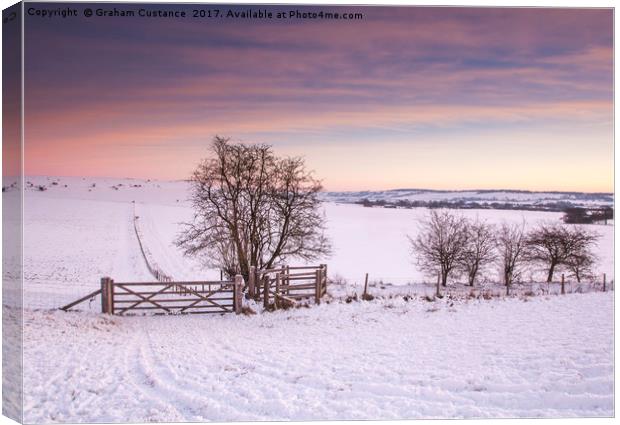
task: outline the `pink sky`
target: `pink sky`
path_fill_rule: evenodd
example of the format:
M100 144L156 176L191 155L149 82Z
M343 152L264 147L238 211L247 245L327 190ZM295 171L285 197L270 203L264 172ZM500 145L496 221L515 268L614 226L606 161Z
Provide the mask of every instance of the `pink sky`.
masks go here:
M329 191L418 187L442 189L489 188L600 191L613 191L612 10L588 9L361 8L345 7L365 14L363 21L257 22L222 21L204 25L193 22L108 19L63 21L26 19L26 173L44 175L80 175L174 179L188 178L216 133L244 143L270 143L280 155L302 155Z

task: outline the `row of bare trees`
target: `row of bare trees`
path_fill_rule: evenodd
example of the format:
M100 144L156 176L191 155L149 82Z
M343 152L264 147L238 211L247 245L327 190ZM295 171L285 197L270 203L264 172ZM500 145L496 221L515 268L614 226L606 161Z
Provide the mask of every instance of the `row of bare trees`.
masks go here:
M502 223L499 227L478 219L469 219L449 211L443 211L431 211L427 219L421 222L421 227L417 236L409 238L417 264L426 272L433 275L439 274L442 286L447 286L448 279L462 275L466 276L469 285L473 286L482 274L493 266L499 268L504 285L509 286L518 280L525 269L533 265L544 268L547 282L552 282L556 271L564 269L579 282L583 279L591 277L593 265L597 261L592 249L600 235L578 226L569 226L561 223L545 222L540 223L527 232L524 223Z
M230 277L240 273L248 282L250 266L268 269L291 258L309 261L328 256L332 246L325 234L326 220L319 197L321 184L305 166L303 159L296 157L278 157L269 145L233 143L229 139L215 136L211 148L211 155L200 163L191 178L191 199L194 209L193 219L185 223L175 243L188 255L202 257L206 265L223 270ZM472 287L490 267L498 266L505 284L509 287L529 264L537 264L545 268L549 283L559 268L565 269L579 281L588 277L596 260L592 248L599 236L583 228L559 223L542 223L526 233L524 223L493 225L479 219L471 220L448 210L432 210L416 237L410 239L416 260L424 271L440 276L442 285L446 286L449 278L464 274Z

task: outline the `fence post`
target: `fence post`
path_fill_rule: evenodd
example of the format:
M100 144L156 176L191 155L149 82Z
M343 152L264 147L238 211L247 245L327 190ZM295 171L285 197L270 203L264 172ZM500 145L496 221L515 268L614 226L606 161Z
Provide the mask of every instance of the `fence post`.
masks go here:
M266 310L269 306L269 278L267 274L263 274L263 305Z
M250 266L249 276L248 291L248 298L251 298L250 299L255 297L255 287L256 271L256 267L254 266Z
M606 275L604 272L603 277L603 292L606 292Z
M101 289L101 313L107 313L107 281L108 277L104 277L100 279Z
M321 290L321 284L320 286L321 278L321 270L320 268L316 270L315 275L315 302L317 305L320 304Z
M561 294L564 295L565 293L565 276L563 273L561 276Z
M242 293L244 281L242 275L236 275L234 282L234 310L236 314L240 314L242 311Z
M280 302L279 297L280 293L280 289L282 278L282 274L277 272L276 277L276 283L274 299L274 303L276 308L280 308Z
M286 295L289 295L289 290L291 282L290 281L290 269L288 265L285 268L285 277L286 275L285 281L281 282L287 287L286 291Z
M323 289L322 287L322 292L326 293L327 283L327 265L325 264L320 264L321 268L323 269L322 274L323 279L322 283Z

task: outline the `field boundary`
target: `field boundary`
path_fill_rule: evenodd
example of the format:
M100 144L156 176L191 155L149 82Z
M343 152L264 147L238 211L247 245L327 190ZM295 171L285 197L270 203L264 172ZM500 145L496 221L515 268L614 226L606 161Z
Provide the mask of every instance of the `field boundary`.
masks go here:
M175 279L170 275L164 272L158 265L154 259L148 259L153 256L148 249L142 241L143 237L141 235L142 233L137 220L141 217L136 214L136 205L135 201L131 201L133 202L133 218L132 218L134 230L142 255L148 269L151 274L157 281L162 282L171 282Z

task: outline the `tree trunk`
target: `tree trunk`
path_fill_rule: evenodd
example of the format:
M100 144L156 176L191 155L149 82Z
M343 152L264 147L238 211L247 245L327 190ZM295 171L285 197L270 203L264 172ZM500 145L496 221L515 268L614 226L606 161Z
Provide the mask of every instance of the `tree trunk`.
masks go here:
M555 263L551 263L551 264L548 271L547 283L551 283L553 279L554 270L556 265Z
M240 273L239 273L243 278L246 283L249 282L250 271L247 263L243 264L240 264Z
M468 278L469 276L469 286L473 287L475 282L475 280L477 273L477 269L475 266L470 272Z
M441 278L442 282L442 286L446 287L447 285L448 272L446 271L442 271L442 274Z

